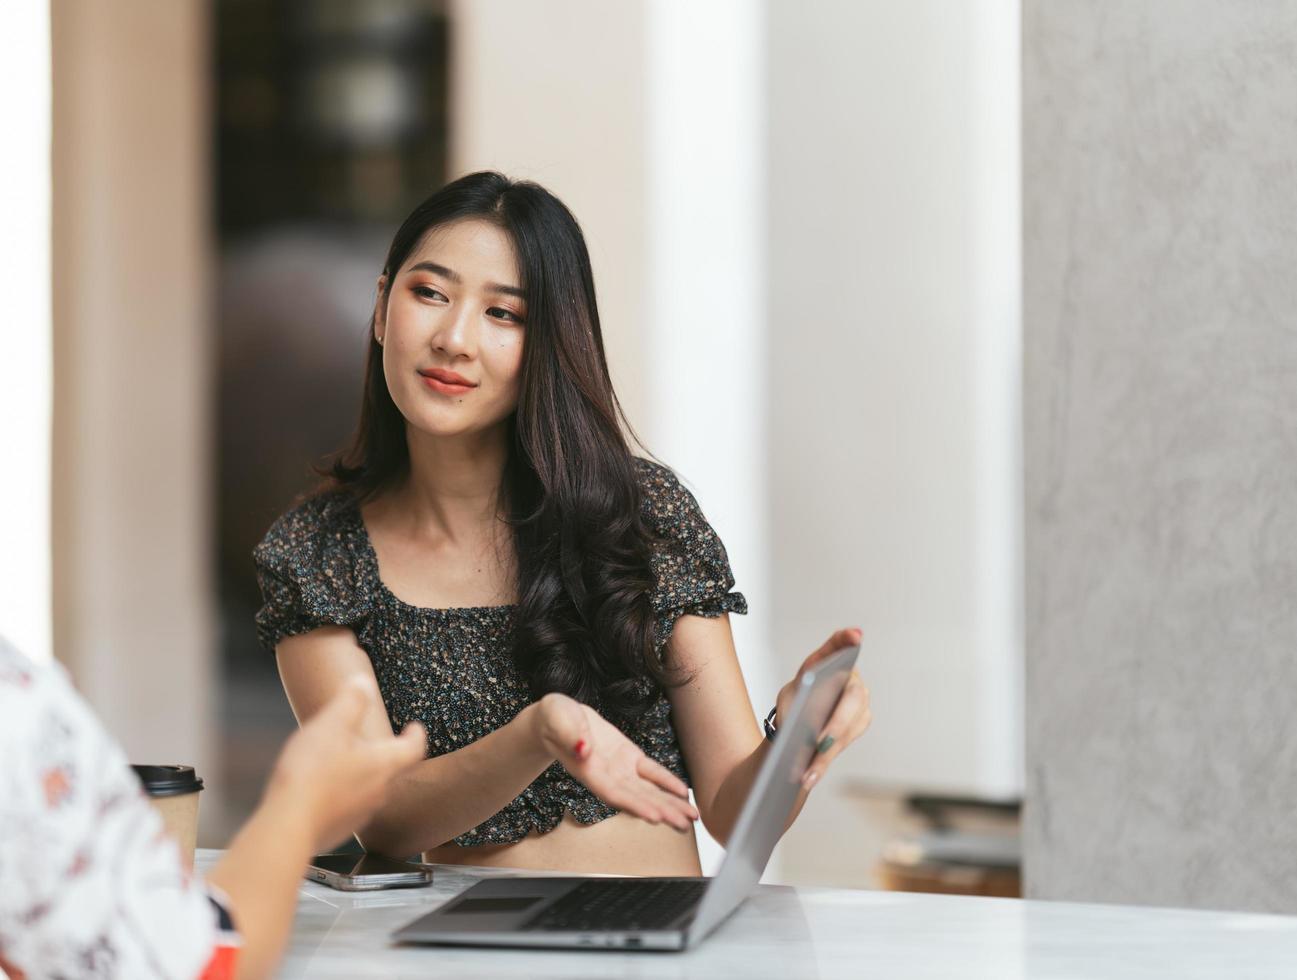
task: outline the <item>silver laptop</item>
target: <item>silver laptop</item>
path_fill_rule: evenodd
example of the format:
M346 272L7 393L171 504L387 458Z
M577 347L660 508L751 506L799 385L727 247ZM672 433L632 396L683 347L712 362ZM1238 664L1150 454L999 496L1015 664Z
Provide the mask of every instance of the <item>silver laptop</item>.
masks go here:
M818 735L830 717L860 650L858 646L840 651L803 675L796 696L746 800L719 872L714 878L512 877L481 880L444 905L393 933L398 942L485 946L681 950L693 947L727 919L754 890L791 814L803 774L813 756Z

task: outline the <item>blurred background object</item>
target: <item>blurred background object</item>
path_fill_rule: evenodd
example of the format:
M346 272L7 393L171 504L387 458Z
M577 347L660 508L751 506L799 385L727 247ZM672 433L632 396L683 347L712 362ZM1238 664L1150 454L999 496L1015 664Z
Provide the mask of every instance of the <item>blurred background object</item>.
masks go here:
M307 225L342 232L373 224L385 231L445 177L448 130L448 18L439 0L356 0L344 3L309 0L218 0L212 7L217 226L223 241L285 226Z
M295 725L280 687L273 659L257 642L253 618L261 602L249 554L276 516L320 481L311 469L345 444L358 418L362 366L377 276L392 232L412 207L447 179L449 18L436 0L358 0L342 4L306 0L223 0L212 7L214 95L213 132L217 261L214 323L217 341L217 549L221 648L221 764L231 820L251 808L268 771L267 746L279 743Z
M878 886L889 890L1002 897L1022 897L1022 861L1020 831L1021 800L988 800L976 797L935 795L884 787L861 780L848 790L866 806L893 806L891 819L900 832L884 847L875 873Z

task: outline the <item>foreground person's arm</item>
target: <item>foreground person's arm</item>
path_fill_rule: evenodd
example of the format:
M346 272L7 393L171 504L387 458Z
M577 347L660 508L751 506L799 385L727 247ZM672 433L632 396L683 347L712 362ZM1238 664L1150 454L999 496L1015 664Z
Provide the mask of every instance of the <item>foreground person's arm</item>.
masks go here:
M94 977L146 980L201 977L205 980L228 980L238 957L238 937L219 929L219 896L211 896L200 881L184 870L178 845L167 836L159 812L149 803L122 750L57 666L32 663L0 639L0 862L0 975L19 977Z
M344 691L284 747L262 804L206 883L184 869L180 853L121 750L58 668L31 662L0 641L0 847L0 975L126 978L130 980L262 978L273 972L291 925L301 875L314 848L331 845L366 819L381 802L391 775L422 757L424 733L418 725L401 737L369 738L358 730L368 692L361 686Z
M697 816L683 783L591 709L565 696L551 694L523 709L512 721L462 749L422 761L393 781L387 802L357 834L367 849L391 855L406 855L437 847L485 821L507 805L556 760L607 804L653 823L668 823L683 832ZM281 678L297 718L305 725L336 690L356 677L375 693L361 725L370 737L390 736L390 723L377 695L377 683L370 660L350 630L333 626L282 639L276 650Z
M298 891L307 862L315 854L334 845L368 818L385 800L392 777L423 757L425 735L421 725L413 724L395 739L388 730L375 737L364 731L363 720L371 705L372 693L361 684L345 685L321 711L286 743L257 810L240 831L207 880L227 895L233 918L243 940L238 973L239 980L255 980L270 976L279 960L293 921Z

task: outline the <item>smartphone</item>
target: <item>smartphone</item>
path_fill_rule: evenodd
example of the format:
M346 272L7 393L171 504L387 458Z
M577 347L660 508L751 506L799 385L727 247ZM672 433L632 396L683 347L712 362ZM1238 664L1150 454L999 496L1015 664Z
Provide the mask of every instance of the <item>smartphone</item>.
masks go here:
M367 891L383 889L427 886L433 882L433 870L429 867L369 854L326 854L313 857L305 872L305 877L342 891Z

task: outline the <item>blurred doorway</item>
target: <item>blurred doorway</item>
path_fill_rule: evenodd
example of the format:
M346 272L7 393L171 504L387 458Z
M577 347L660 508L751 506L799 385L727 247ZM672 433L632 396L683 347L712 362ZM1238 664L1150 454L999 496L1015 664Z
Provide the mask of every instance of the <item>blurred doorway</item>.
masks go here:
M270 654L257 645L253 619L260 600L250 553L272 521L318 481L312 467L347 440L357 415L367 326L377 277L390 234L409 209L444 181L446 172L449 26L445 6L435 0L355 0L346 4L300 0L218 0L213 9L213 124L216 255L217 454L216 543L222 697L219 722L223 782L228 792L223 837L255 806L276 746L295 726Z

